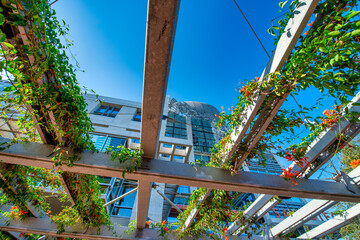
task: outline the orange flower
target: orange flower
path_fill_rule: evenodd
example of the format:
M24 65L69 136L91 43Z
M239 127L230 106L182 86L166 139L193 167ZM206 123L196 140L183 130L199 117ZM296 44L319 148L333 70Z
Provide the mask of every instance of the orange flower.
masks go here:
M360 159L356 160L352 160L350 163L351 167L354 168L355 168L360 165Z
M50 214L51 212L49 209L46 213L46 214Z
M329 115L329 110L326 109L323 113L324 115L329 116L330 114Z
M161 225L165 225L166 224L166 220L162 221Z
M150 225L151 223L150 219L149 221L146 221L146 225Z

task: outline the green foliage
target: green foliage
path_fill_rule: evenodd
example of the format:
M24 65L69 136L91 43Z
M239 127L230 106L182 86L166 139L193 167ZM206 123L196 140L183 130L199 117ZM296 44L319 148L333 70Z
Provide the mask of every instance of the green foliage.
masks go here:
M126 163L129 165L125 167L124 166L125 170L123 172L123 177L125 177L125 172L129 172L130 173L134 171L139 167L141 166L142 156L143 153L142 150L135 149L135 150L130 149L123 146L119 146L115 147L109 146L104 152L110 154L111 160L113 161L117 160L121 163Z
M53 156L54 166L65 163L70 167L78 157L78 153L86 149L95 150L90 134L93 130L92 124L87 114L84 93L78 85L76 77L76 67L71 64L65 52L73 44L66 39L65 43L59 39L65 37L69 27L57 19L47 0L23 1L13 0L9 1L5 0L1 2L2 13L0 17L3 32L0 32L1 52L0 71L4 71L11 83L0 96L1 106L0 116L7 121L16 121L16 125L21 134L8 143L4 143L4 148L18 141L36 141L56 145ZM100 196L100 187L95 176L62 173L63 176L75 203L74 208L66 208L58 216L51 216L52 220L58 223L59 231L63 231L65 225L78 222L88 227L99 227L104 224L110 224L109 219ZM33 196L34 189L24 187L20 197L3 187L5 199L20 207L21 213L29 211L20 203L37 198ZM48 178L43 174L36 175L37 179L56 188L60 181L56 173L48 172ZM26 181L28 172L21 175L21 171L30 171L25 166L13 172L18 176L19 181ZM61 147L69 147L71 155ZM26 34L18 34L21 29L26 30ZM44 200L38 199L39 204L46 202ZM27 41L22 40L15 37L24 37ZM43 208L43 212L50 213L47 209Z

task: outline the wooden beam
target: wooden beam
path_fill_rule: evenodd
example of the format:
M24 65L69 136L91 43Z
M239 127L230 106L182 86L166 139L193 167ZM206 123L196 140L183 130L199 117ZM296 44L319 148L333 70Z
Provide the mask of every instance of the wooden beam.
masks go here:
M151 182L145 180L141 180L139 181L138 182L137 201L137 207L136 218L137 228L141 229L145 227L145 221L146 223L148 213L150 196L151 190Z
M144 240L148 239L159 240L165 239L159 235L159 231L156 229L137 229L132 232L127 233L128 228L120 226L118 226L116 218L110 218L114 229L109 229L109 226L102 226L99 233L96 228L85 228L78 225L71 227L66 227L64 233L57 234L56 224L52 223L50 219L42 218L28 218L21 221L11 221L9 225L2 218L0 224L0 230L7 231L17 232L38 234L42 235L66 238L76 238L94 240L104 239L107 240L117 240L121 239L128 240ZM229 236L228 240L245 240L249 238L247 236L237 237ZM165 236L175 240L181 239L175 234L170 233ZM183 240L193 240L195 237L184 236ZM261 240L263 237L254 236L253 240ZM201 239L209 240L211 239L204 235Z
M348 224L356 217L360 215L360 204L358 204L339 215L314 228L300 236L296 239L309 239L320 238L331 233Z
M141 148L143 149L144 157L150 158L154 158L157 151L157 145L162 115L166 94L167 83L169 75L172 51L174 42L177 19L179 10L180 0L170 0L166 1L160 0L149 0L148 5L148 10L145 55L143 93L140 141Z
M348 191L344 184L340 183L307 179L296 179L298 185L292 186L280 176L251 172L242 172L233 176L229 171L217 168L201 166L194 166L187 164L157 160L151 160L145 167L134 172L125 174L125 178L135 180L191 186L230 191L255 193L277 195L288 197L295 197L330 200L356 202L360 202L360 193L355 194ZM81 154L81 159L74 163L73 167L63 166L54 167L50 155L54 147L49 145L28 142L30 143L16 144L0 152L0 159L5 163L39 167L50 169L61 170L71 172L96 175L121 178L124 170L129 166L128 162L121 164L118 162L111 161L109 155L102 153L94 153L87 151Z

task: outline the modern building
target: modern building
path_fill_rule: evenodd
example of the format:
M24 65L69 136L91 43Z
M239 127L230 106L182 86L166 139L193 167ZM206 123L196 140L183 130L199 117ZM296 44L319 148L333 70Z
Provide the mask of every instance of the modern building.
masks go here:
M163 114L163 119L161 124L157 158L161 160L189 163L199 160L206 161L210 160L211 149L217 141L221 139L228 129L224 126L221 130L215 126L218 119L215 115L219 114L218 110L209 104L189 101L179 102L167 96ZM97 99L95 95L85 95L91 120L95 129L93 137L96 147L102 152L109 146L116 146L121 145L131 148L140 148L141 103L101 96ZM167 202L156 190L162 193L180 209L185 209L191 192L196 188L168 184L156 183L157 187L151 193L148 218L153 221L157 222L165 220L172 222L176 221L178 211ZM281 203L277 204L269 213L265 214L261 222L265 222L270 227L275 225L306 204L305 200L298 198L283 199ZM108 210L111 215L120 219L123 225L136 218L136 192L108 206ZM134 181L111 178L100 178L104 200L109 201L135 188L138 184ZM276 157L269 153L266 157L266 166L261 166L256 159L248 160L244 170L277 175L282 174L282 168ZM243 206L255 200L259 195L246 192L234 201L234 206ZM310 221L305 225L311 228L327 220L321 216L316 219ZM305 229L299 228L299 234Z
M161 124L157 158L161 160L189 163L199 160L208 161L210 158L211 149L214 145L216 141L222 137L226 129L218 130L215 126L219 112L216 108L208 104L196 102L178 102L174 99L167 97L165 107L163 113L163 119ZM85 96L88 104L88 110L94 129L93 140L98 150L103 151L108 147L122 145L134 149L140 147L141 105L142 103L100 96L98 97L89 94ZM173 202L181 209L185 208L189 197L193 188L188 186L182 186L167 184L156 183L156 189L152 190L150 201L148 218L155 222L166 220L169 222L174 222L178 214L177 210L168 203L156 190L164 194L169 200ZM106 202L110 201L123 194L137 187L137 183L133 181L120 179L99 177L102 188L103 197ZM120 223L124 225L136 217L136 193L134 193L108 206L108 210L111 215L120 219Z

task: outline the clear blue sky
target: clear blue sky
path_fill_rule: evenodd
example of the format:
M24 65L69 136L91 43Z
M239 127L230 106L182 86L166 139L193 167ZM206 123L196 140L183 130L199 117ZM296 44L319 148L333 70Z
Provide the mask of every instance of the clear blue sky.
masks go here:
M248 80L260 75L267 62L268 58L238 10L232 0L198 0L194 1L185 0L181 2L168 87L168 94L180 101L188 100L205 102L213 105L219 109L223 106L227 108L236 103L238 94L235 90L241 80ZM94 0L60 0L53 5L60 19L64 19L70 26L70 38L76 44L71 48L85 73L77 72L80 84L94 90L101 95L141 101L143 73L147 4L147 0L127 1L108 1L104 4ZM278 1L261 0L256 2L246 1L238 1L240 5L270 53L274 48L272 36L267 33L267 29L271 26L270 20L278 16Z

